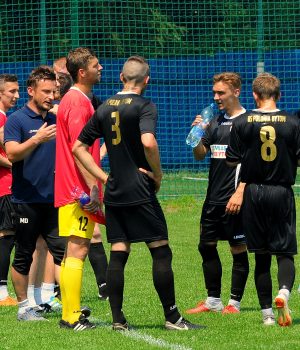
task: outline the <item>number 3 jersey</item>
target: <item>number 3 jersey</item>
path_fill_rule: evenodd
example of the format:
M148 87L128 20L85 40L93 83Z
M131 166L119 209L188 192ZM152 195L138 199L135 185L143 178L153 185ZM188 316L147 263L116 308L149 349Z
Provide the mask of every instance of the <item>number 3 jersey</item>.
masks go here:
M106 185L104 197L104 203L113 206L120 206L135 205L148 202L155 196L155 188L153 180L139 170L141 168L152 171L146 159L143 145L141 141L141 134L148 133L155 135L157 116L156 106L149 100L137 94L121 92L107 100L99 107L94 115L80 134L78 139L85 144L90 145L99 137L103 137L106 145L109 159L110 170L110 174Z
M269 184L288 186L293 185L295 181L298 160L300 157L300 120L284 111L265 112L257 110L246 113L235 121L232 128L230 140L226 154L228 162L241 162L241 181L248 183Z

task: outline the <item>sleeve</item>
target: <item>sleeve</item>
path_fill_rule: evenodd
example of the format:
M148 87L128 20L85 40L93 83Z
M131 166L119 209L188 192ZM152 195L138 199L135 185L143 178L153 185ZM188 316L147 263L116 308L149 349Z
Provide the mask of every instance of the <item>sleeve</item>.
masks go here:
M242 154L242 150L241 152L242 147L241 143L237 126L233 123L228 146L226 150L226 160L231 163L234 163L241 162Z
M92 117L84 127L80 133L78 137L78 140L85 144L89 145L87 146L92 146L95 140L103 136L102 131L100 119L100 111L98 110Z
M15 141L19 143L21 143L23 142L22 135L22 128L19 122L19 120L18 118L11 115L7 120L7 121L4 127L4 143L10 141Z
M148 103L143 106L141 112L139 125L141 134L148 133L152 133L155 137L156 133L157 113L157 109L155 105L155 104L150 101L148 101Z
M77 139L83 128L86 125L90 118L91 113L89 109L84 107L85 106L78 106L74 107L71 107L73 108L69 111L68 126L69 135L71 144L73 145Z

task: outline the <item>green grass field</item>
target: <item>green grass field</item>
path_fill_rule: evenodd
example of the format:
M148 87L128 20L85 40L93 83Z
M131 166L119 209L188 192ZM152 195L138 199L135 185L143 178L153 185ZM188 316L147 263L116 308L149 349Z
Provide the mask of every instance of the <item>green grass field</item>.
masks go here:
M91 350L112 349L168 349L179 350L202 349L208 350L213 349L300 349L299 335L300 327L300 295L296 290L300 280L298 275L290 302L294 325L289 328L282 328L278 326L268 327L263 326L253 279L253 256L250 256L250 274L242 304L242 312L238 315L207 314L193 315L187 318L193 322L206 325L207 329L187 332L168 332L163 329L164 320L162 311L152 283L150 255L144 244L132 245L132 252L127 265L124 304L124 311L134 330L129 332L117 333L111 330L111 317L108 302L98 301L96 285L88 262L85 267L82 305L88 305L92 310L92 318L98 325L98 329L80 333L58 329L59 314L48 315L49 322L35 323L21 323L16 320L17 307L0 307L0 349L28 349L32 350L55 349L87 349ZM205 297L206 293L201 270L201 261L197 250L199 230L199 218L202 202L189 197L162 202L168 223L170 235L170 243L173 250L173 267L175 275L177 302L179 309L183 311ZM231 259L227 242L218 244L223 267L223 282L222 297L223 303L227 303L230 291L230 281ZM274 297L277 289L276 272L276 260L273 265ZM300 200L297 200L297 209L299 210ZM296 257L297 267L300 259Z

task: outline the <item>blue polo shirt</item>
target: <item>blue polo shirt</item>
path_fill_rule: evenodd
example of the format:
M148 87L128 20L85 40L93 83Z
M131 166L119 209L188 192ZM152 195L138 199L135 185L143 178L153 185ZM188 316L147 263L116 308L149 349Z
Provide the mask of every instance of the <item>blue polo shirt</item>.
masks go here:
M41 144L24 159L20 161L13 163L12 168L12 175L13 179L12 186L12 201L15 203L54 203L54 177L55 155L55 139ZM26 105L24 107L10 115L4 129L4 142L13 141L20 143L24 142L36 134L37 131L46 121L48 125L56 124L56 116L50 113L44 119L33 111Z

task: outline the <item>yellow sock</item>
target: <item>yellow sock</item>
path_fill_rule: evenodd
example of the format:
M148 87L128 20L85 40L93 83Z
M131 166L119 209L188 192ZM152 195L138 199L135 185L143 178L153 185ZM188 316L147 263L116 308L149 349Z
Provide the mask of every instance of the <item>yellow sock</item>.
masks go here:
M66 321L67 321L68 314L68 310L67 306L65 289L64 282L64 277L65 263L64 260L61 264L60 275L60 289L62 304L62 319Z
M63 272L63 286L65 297L65 309L66 315L64 315L63 320L67 321L72 324L78 320L81 313L80 308L81 290L83 270L83 261L79 259L72 257L66 257Z

